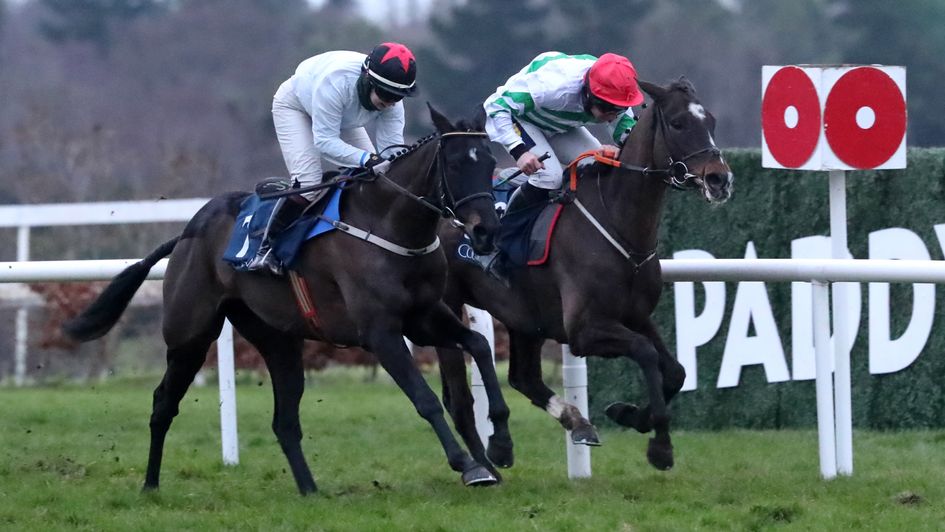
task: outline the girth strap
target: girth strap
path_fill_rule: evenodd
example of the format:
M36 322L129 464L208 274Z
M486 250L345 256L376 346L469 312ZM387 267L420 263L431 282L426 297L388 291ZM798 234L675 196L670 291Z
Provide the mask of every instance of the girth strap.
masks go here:
M428 254L438 249L440 245L440 241L438 235L431 244L420 248L407 248L393 243L362 229L355 227L343 222L319 216L321 219L329 223L334 227L339 230L350 235L378 246L386 250L402 256L420 256Z

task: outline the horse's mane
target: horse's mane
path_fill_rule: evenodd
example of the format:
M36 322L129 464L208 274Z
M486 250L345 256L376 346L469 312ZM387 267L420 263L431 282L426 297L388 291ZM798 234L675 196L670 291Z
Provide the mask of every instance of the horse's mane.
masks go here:
M439 132L435 132L420 138L411 145L397 151L391 161L392 162L396 161L417 150L424 145L439 137ZM484 121L477 116L473 118L462 118L454 125L458 131L484 131Z
M411 145L408 146L395 153L394 157L390 160L393 162L396 161L417 150L434 139L438 136L437 132L420 138Z

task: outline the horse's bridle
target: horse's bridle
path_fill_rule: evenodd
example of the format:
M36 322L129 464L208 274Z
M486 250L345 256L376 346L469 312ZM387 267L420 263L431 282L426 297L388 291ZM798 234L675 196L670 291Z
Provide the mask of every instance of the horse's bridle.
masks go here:
M695 177L705 177L690 173L685 161L704 154L708 154L711 156L717 156L721 155L721 151L716 145L712 145L693 152L676 161L669 154L669 166L666 172L668 177L664 178L664 182L677 189L685 189L687 184ZM661 108L658 104L656 109L659 120L658 123L661 135L669 153L673 153L671 137L666 134L667 126L665 116Z
M613 167L615 171L622 168L627 170L640 172L646 176L651 175L662 176L662 181L676 189L683 190L691 187L690 183L694 178L705 177L690 173L686 161L704 154L720 155L721 151L717 146L713 145L693 152L677 160L673 160L672 155L669 155L669 164L667 168L657 169L627 164L616 160L597 158L598 161ZM657 254L657 247L644 252L639 252L620 244L577 198L573 202L583 215L620 254L634 266L635 274L647 263L655 259ZM661 136L668 152L672 152L670 138L666 132L667 125L661 107L656 103L656 112L658 116L658 120L654 127L658 127ZM602 189L598 183L598 191L602 206L607 210L606 203ZM599 182L602 173L598 172L597 177ZM639 261L636 257L643 257Z
M620 163L618 167L640 172L646 175L662 176L662 180L667 184L678 190L683 190L691 187L690 183L693 178L704 177L690 172L686 161L704 154L709 154L713 156L718 156L722 153L717 146L713 145L693 152L677 160L673 159L672 155L668 156L669 164L666 168L656 169ZM673 152L671 138L666 132L667 128L665 117L660 106L656 103L656 112L658 119L654 127L658 127L659 133L667 147L667 152Z
M460 206L479 198L492 198L492 192L477 192L456 200L450 187L442 148L444 141L450 138L461 137L486 137L488 133L479 131L453 131L453 132L440 133L435 155L429 166L425 175L429 177L433 170L434 164L438 165L440 170L439 191L439 196L434 202L425 197L416 195L384 175L381 176L382 180L400 193L404 195L437 213L442 217L450 220L451 224L457 227L463 227L463 223L458 219L456 212Z

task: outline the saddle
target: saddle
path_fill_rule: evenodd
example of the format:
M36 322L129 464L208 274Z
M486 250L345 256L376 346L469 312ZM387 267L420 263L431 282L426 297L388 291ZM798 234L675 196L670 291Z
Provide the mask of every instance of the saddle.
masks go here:
M550 201L537 201L533 198L525 199L519 189L527 180L527 176L521 175L508 180L508 176L516 172L518 168L512 167L501 171L493 179L496 184L493 189L496 211L500 218L500 228L497 240L498 251L487 256L479 256L473 250L466 236L457 250L458 257L468 262L474 263L488 271L494 272L501 262L501 268L525 266L538 266L546 262L550 252L550 240L557 220L563 205ZM532 204L523 205L524 201Z
M267 223L279 198L263 199L259 196L291 189L291 184L286 178L266 178L256 186L255 192L244 199L240 207L229 243L222 258L238 271L246 271L245 265L254 258L262 243ZM292 269L300 248L305 241L334 229L334 227L323 218L340 219L339 209L342 187L334 186L326 189L326 193L306 208L302 215L276 236L270 244L275 255L283 265ZM325 176L330 179L338 174Z

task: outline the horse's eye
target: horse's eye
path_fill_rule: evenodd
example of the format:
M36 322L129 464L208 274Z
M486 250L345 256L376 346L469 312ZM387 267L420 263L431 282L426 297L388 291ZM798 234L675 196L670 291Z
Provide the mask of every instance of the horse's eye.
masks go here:
M681 120L676 119L670 121L670 124L673 129L679 130L683 128L683 124Z

